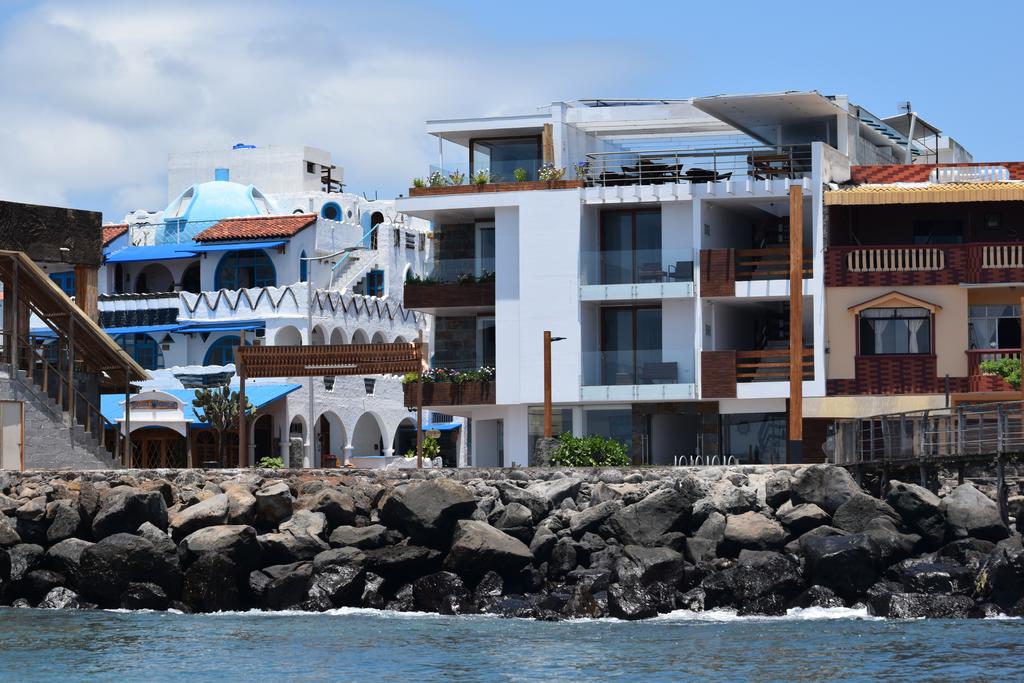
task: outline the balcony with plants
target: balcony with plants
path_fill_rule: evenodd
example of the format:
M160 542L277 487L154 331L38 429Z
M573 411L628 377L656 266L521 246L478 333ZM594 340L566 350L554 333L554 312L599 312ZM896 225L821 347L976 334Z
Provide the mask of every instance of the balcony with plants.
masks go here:
M493 365L474 369L459 370L440 367L430 369L422 375L418 373L409 373L403 377L404 402L407 407L417 407L420 392L422 389L422 406L453 406L494 405L496 397L496 374Z

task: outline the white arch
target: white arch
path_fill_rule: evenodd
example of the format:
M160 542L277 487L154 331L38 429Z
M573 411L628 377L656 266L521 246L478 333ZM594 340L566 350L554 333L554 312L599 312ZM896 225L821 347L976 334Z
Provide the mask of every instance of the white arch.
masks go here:
M301 333L296 326L287 325L278 329L274 337L274 346L296 346L302 344L302 338Z
M304 416L300 414L295 414L289 422L289 439L292 436L300 436L305 440L306 434L306 421ZM301 427L301 434L293 434L292 428L297 422Z
M403 455L409 449L415 450L416 428L415 421L409 417L405 417L398 424L392 437L392 447L395 455ZM399 434L405 432L407 444L400 444Z
M366 332L362 329L358 329L352 334L351 343L354 344L365 344L370 343Z
M397 335L394 340L394 343L398 344L400 343L404 344L405 343L409 343L407 339L402 335Z
M150 263L143 268L135 277L135 293L149 293L172 292L174 291L175 280L171 272L166 266L161 263ZM140 279L145 291L140 291Z
M384 437L386 430L382 420L376 413L369 411L362 414L357 421L353 430L351 442L354 456L368 456L381 455L382 442L386 444ZM389 450L388 446L383 446Z
M372 340L372 343L376 344L380 344L387 343L386 337L383 332L379 331L374 333Z
M348 444L347 437L347 431L342 420L335 412L329 410L321 413L317 420L317 452L322 456L327 453L338 456L339 460L343 459L345 449ZM329 433L326 445L327 451L322 450L321 443L323 432L323 422L327 422Z
M311 331L310 342L311 345L324 345L326 342L326 337L324 327L320 324L316 324Z
M330 345L344 345L348 343L344 329L337 327L332 330L330 337Z

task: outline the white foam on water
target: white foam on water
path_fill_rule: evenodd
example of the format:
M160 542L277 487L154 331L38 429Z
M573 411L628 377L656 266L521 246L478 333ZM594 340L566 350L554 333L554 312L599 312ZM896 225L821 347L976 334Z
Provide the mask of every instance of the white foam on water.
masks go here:
M805 621L853 619L864 620L883 620L883 618L870 615L866 607L854 608L836 607L830 608L822 607L792 608L783 616L746 615L741 617L733 610L716 609L700 612L685 610L678 610L652 618L648 621L671 622L707 622L716 623L754 621Z

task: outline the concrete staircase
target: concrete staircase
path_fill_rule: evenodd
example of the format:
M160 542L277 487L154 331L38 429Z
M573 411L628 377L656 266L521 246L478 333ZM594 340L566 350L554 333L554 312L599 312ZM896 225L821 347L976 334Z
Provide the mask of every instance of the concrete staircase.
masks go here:
M9 364L0 373L0 399L21 401L24 405L24 464L26 468L113 468L119 466L114 457L102 444L102 429L96 429L96 433L88 432L82 424L70 424L68 413L52 398L24 371L20 370L12 377Z

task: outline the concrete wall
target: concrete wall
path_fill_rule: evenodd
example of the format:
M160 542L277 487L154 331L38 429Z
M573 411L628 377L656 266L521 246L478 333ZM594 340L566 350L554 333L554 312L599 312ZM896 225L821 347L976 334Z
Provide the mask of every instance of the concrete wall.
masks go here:
M229 149L170 154L168 160L168 203L189 185L215 180L215 169L224 168L229 170L229 181L244 184L252 184L265 193L283 193L320 190L321 186L321 165L331 165L331 153L312 147L299 145L271 146L252 149ZM334 178L343 179L343 170L339 168L331 173ZM308 172L306 162L315 162L314 172Z

